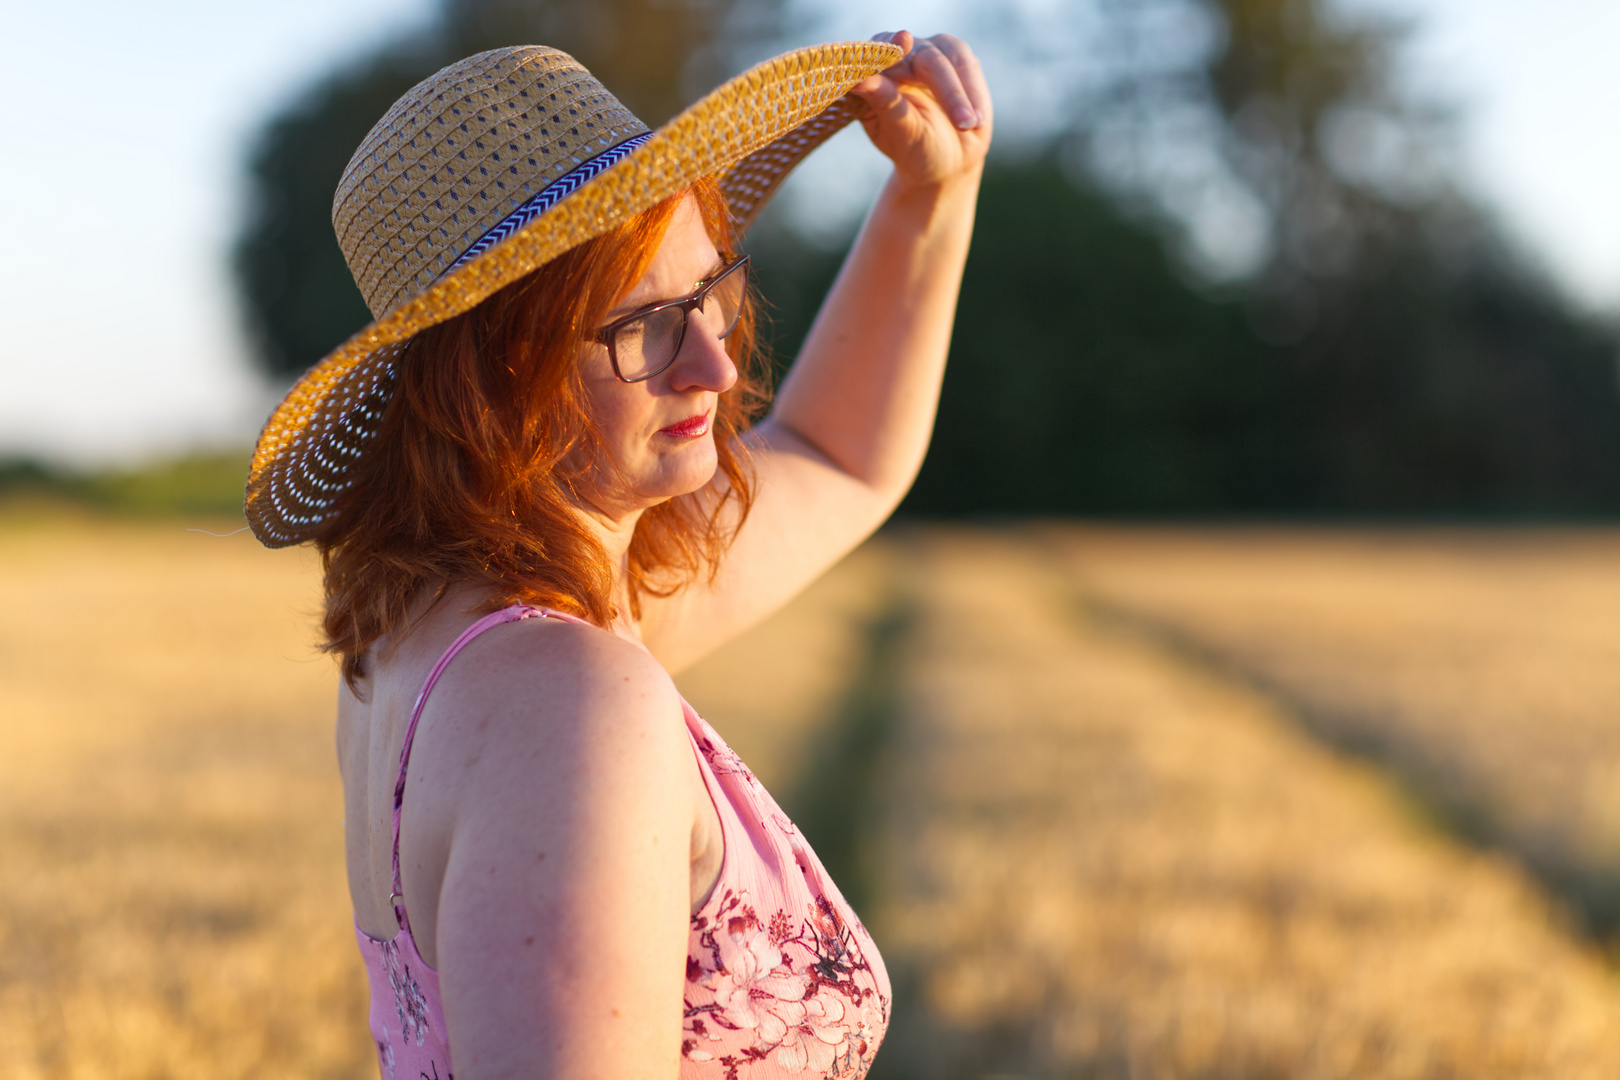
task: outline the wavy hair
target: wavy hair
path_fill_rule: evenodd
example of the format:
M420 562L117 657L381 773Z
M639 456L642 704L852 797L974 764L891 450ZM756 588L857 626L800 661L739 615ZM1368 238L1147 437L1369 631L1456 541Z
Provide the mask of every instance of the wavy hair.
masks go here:
M408 633L409 611L426 589L438 598L451 583L474 581L489 588L488 612L519 602L555 608L605 627L614 620L615 567L577 512L576 487L600 458L601 441L590 414L578 362L594 328L647 271L683 197L693 195L711 239L720 251L736 251L735 229L718 185L707 179L544 265L462 315L417 334L397 363L396 382L377 435L356 466L355 479L316 540L324 564L324 649L341 657L343 675L353 688L367 651L379 640L394 644ZM756 352L753 296L725 344L738 369L738 382L720 397L713 426L719 468L709 488L655 505L640 516L628 553L631 614L639 617L642 596L670 596L705 572L712 578L753 501L753 475L737 440L768 404L769 387Z

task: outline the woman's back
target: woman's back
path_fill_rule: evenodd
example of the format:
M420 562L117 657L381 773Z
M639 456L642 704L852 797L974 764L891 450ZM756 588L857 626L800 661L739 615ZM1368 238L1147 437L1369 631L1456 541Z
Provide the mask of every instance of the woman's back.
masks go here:
M691 818L691 897L685 963L673 963L665 974L672 985L683 977L680 1076L864 1075L889 1019L889 984L876 948L795 828L723 741L677 695L672 698L684 718L684 762L662 774L691 777L702 804ZM371 710L350 708L341 727L347 789L366 794L350 803L351 881L356 883L357 931L372 985L372 1026L385 1075L449 1075L450 1062L439 974L430 963L433 945L422 950L425 898L443 890L443 875L434 881L434 837L454 834L454 808L431 788L445 764L429 765L421 748L430 725L457 726L449 710L427 708L460 650L505 623L543 620L559 631L556 614L516 605L472 624L431 666L411 719L394 738L383 709L399 707L399 681L423 666L421 652L404 650L381 672ZM549 999L568 995L568 979L554 970L557 957L588 965L612 958L593 954L593 939L570 933L566 911L561 925L529 926L518 954L534 951L530 979L550 985ZM387 790L390 825L381 837L387 846L391 895L377 902L378 796ZM400 818L427 835L405 841L405 867L418 862L417 879L407 881L391 865ZM378 762L396 742L402 750L385 785ZM490 852L489 874L511 862L512 851ZM616 1035L610 1022L602 1037L620 1038L637 1029L628 1025ZM592 628L575 628L573 634L612 637ZM637 789L619 794L632 803L647 794ZM591 897L596 906L613 908L613 897ZM572 882L576 875L560 864L552 870ZM671 710L661 725L672 730L677 722ZM495 650L484 650L482 667L488 668ZM452 743L463 752L468 740L459 734ZM563 642L560 633L534 651ZM357 811L367 819L362 829L352 820ZM387 917L369 921L380 905ZM412 847L427 848L414 861ZM507 1022L523 1025L521 1012Z

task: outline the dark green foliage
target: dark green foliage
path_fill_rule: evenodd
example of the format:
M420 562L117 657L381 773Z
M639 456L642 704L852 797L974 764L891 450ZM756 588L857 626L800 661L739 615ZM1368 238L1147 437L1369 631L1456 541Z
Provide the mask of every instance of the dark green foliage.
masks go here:
M751 256L750 276L758 296L763 301L760 311L760 345L774 365L779 378L793 361L847 253L847 248L825 249L809 243L784 221L776 206L769 206L746 235L743 246Z
M985 177L934 440L904 511L917 514L1114 512L1129 513L1288 509L1308 497L1309 466L1302 458L1303 433L1280 356L1251 333L1239 304L1209 300L1178 278L1155 235L1126 221L1108 201L1069 182L1053 162L992 166ZM773 347L779 359L793 356L841 259L794 242L793 233L766 225L752 241L759 286L773 313Z
M246 451L219 451L197 453L131 470L115 470L90 475L83 481L89 500L96 505L123 512L141 514L217 514L242 518L242 494L251 455Z
M48 490L57 480L57 472L36 459L28 457L0 458L0 496L24 492L31 493Z
M1320 462L1315 501L1324 508L1387 513L1588 514L1620 510L1620 395L1616 391L1616 341L1606 329L1574 314L1563 300L1490 249L1474 249L1459 266L1444 266L1432 252L1411 244L1343 284L1305 340L1290 352L1313 423L1312 453Z
M240 298L262 367L275 377L290 377L301 372L369 321L370 315L338 247L331 224L332 196L349 158L374 123L403 91L442 66L440 53L427 41L395 44L326 83L268 124L249 163L253 211L234 253Z
M932 449L906 509L922 513L1012 512L1168 512L1277 509L1297 504L1306 493L1300 439L1280 358L1249 332L1240 307L1199 296L1175 275L1155 237L1125 222L1107 202L1068 183L1054 164L992 168L986 177L951 350L950 368Z
M450 60L504 45L537 43L559 48L578 59L633 112L650 126L657 126L729 74L724 63L726 49L775 31L778 0L444 0L441 37Z
M1215 299L1181 279L1153 233L1124 219L1107 199L1073 184L1050 162L991 166L985 179L933 444L904 510L915 514L1052 513L1594 514L1620 509L1620 396L1615 392L1615 341L1472 232L1448 265L1426 240L1395 246L1323 296L1312 324L1293 345L1269 345L1253 330L1242 299ZM841 260L768 223L751 240L779 361L795 353Z

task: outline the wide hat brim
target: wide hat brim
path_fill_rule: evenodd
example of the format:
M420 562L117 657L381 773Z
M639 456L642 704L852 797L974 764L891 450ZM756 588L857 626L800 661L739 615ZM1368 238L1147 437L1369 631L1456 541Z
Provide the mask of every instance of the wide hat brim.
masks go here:
M860 100L847 96L852 86L899 61L903 51L888 43L856 42L821 45L789 52L755 66L718 87L651 134L646 142L501 242L442 276L425 290L380 316L307 371L270 415L255 447L244 506L253 534L268 547L282 547L314 538L337 497L348 487L350 469L376 431L392 384L394 359L414 334L461 314L560 254L611 230L704 177L717 177L741 230L747 226L801 159L860 114Z

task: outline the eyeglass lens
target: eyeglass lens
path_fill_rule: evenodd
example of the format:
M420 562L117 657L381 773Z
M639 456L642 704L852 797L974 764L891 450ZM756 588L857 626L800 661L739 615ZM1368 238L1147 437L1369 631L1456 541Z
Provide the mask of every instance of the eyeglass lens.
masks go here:
M688 305L676 304L655 310L621 325L613 333L612 349L620 378L632 382L651 377L671 365L683 342L688 318ZM707 318L718 324L717 337L724 338L734 330L739 318L747 282L747 267L744 263L717 280L696 305Z

